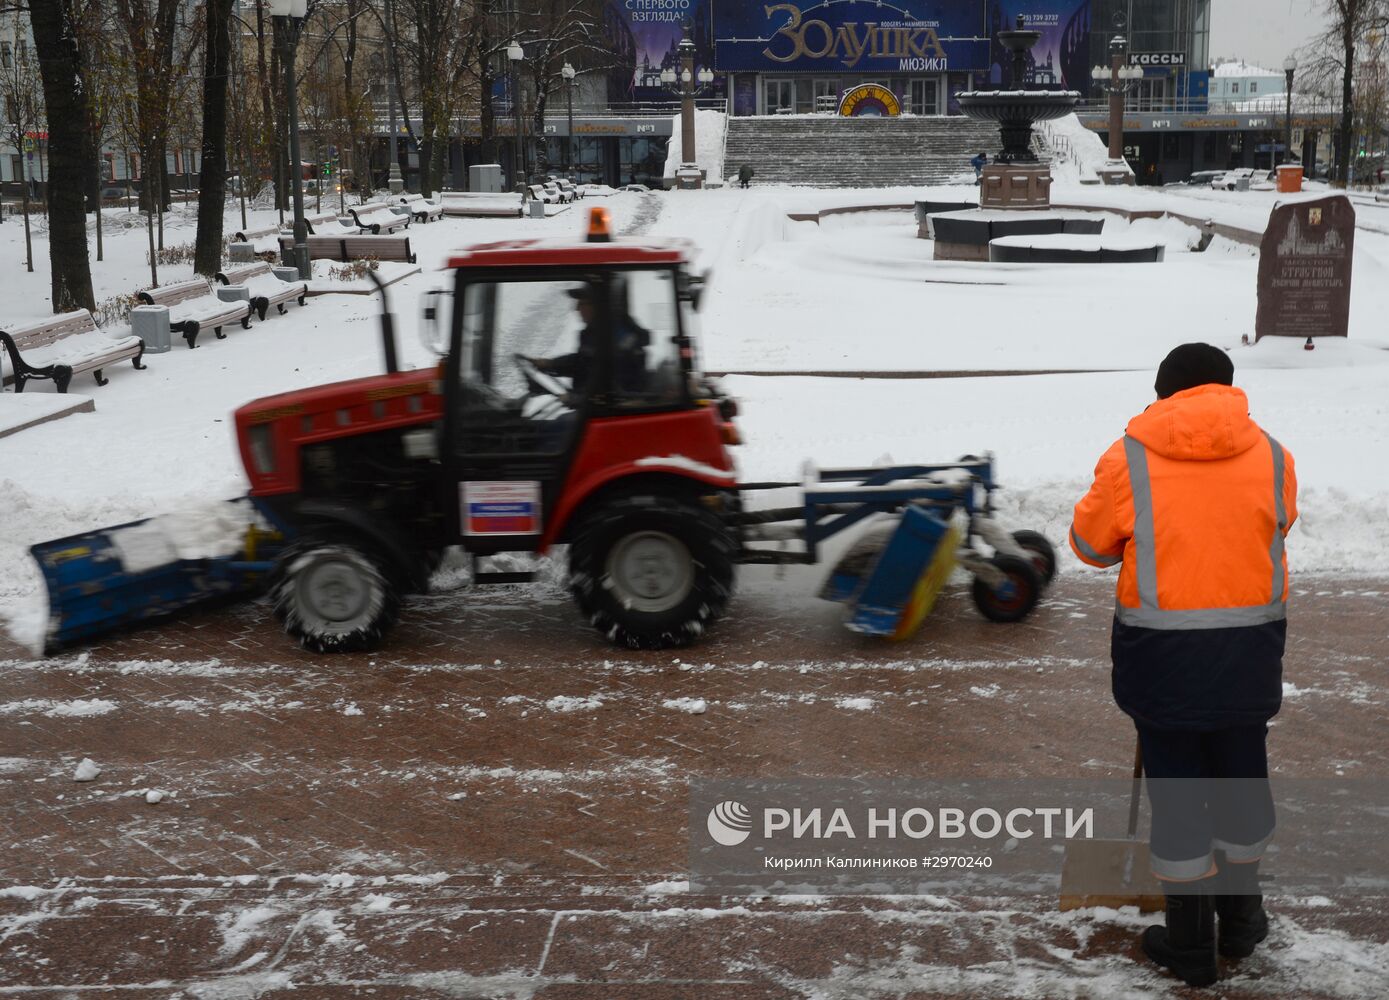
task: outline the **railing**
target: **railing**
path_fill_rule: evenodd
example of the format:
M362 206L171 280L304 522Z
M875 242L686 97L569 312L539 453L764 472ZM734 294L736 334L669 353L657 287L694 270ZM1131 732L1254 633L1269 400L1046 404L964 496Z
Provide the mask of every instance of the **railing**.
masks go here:
M1125 101L1125 113L1184 114L1284 114L1287 109L1286 96L1281 94L1272 94L1265 97L1218 101L1192 98L1152 99L1133 95ZM1317 98L1294 94L1292 105L1293 115L1340 116L1340 101L1330 98ZM1077 114L1089 116L1109 114L1109 99L1086 99L1078 102L1075 109Z
M612 102L602 105L575 105L573 112L575 118L614 117L668 117L681 113L681 102L677 99L646 102ZM695 98L695 109L728 111L728 102L724 97ZM494 117L500 120L515 117L516 109L508 100L493 100L492 109ZM547 104L546 119L565 118L568 112L565 101L552 97ZM378 123L388 122L390 111L386 103L382 101L374 104L374 115ZM529 123L533 117L533 111L528 107L523 109L523 116ZM418 113L414 112L413 120L418 122Z

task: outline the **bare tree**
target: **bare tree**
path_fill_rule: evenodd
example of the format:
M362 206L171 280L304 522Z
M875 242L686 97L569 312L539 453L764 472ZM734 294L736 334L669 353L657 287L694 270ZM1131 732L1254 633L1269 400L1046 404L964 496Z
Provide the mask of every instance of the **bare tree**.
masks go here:
M50 0L30 6L30 19L47 111L49 140L48 204L52 305L55 312L95 308L88 255L84 197L87 168L87 98L81 74L81 61L75 0Z
M44 118L40 78L37 64L26 42L19 15L10 11L6 17L3 43L6 47L6 57L0 68L0 97L3 101L8 130L7 138L20 153L19 161L22 172L28 155L25 151L25 140L30 134L37 135L42 129ZM24 223L27 272L34 271L29 209L30 205L28 178L20 176L22 210Z
M219 270L222 256L227 144L227 84L230 65L230 43L229 30L232 0L207 0L205 11L206 37L204 53L204 78L202 112L202 140L194 269L197 273L211 276Z
M537 172L543 175L549 172L548 143L545 138L545 116L549 97L562 83L561 70L564 63L569 62L585 67L596 65L608 55L602 29L603 4L594 0L532 0L520 14L526 58L524 62L533 96L532 111L536 141Z
M1327 28L1305 47L1302 72L1311 87L1328 87L1333 80L1339 79L1341 118L1337 134L1337 160L1333 178L1342 186L1348 186L1352 179L1353 139L1356 125L1355 88L1358 52L1374 32L1382 35L1389 22L1389 3L1384 0L1318 0L1327 21Z

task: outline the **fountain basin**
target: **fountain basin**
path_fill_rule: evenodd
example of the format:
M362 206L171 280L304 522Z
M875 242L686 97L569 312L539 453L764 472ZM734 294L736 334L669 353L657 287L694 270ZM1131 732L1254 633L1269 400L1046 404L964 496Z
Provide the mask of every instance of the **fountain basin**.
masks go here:
M1104 220L1094 215L1045 209L1020 212L1006 210L975 209L932 214L927 217L927 230L935 242L934 259L989 262L991 242L1002 237L1065 234L1098 236L1102 232Z
M1162 243L1151 243L1129 237L1108 237L1067 232L1052 234L1008 235L991 240L988 249L990 263L1075 263L1098 264L1121 263L1153 263L1163 261L1165 248Z

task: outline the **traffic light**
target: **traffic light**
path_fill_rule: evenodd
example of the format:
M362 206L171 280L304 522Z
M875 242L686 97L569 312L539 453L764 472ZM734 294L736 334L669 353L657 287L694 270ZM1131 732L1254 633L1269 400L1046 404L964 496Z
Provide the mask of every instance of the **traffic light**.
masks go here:
M331 178L334 173L334 164L331 160L323 163L323 173L326 178Z

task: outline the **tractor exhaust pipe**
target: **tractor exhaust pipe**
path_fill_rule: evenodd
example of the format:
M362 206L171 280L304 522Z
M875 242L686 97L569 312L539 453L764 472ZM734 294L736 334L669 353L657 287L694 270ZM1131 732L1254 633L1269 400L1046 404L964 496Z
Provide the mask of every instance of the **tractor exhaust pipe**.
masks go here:
M365 273L375 285L380 294L382 303L381 328L385 368L387 374L393 374L399 371L394 324L394 315L389 311L388 298L385 284L375 271L368 269Z

